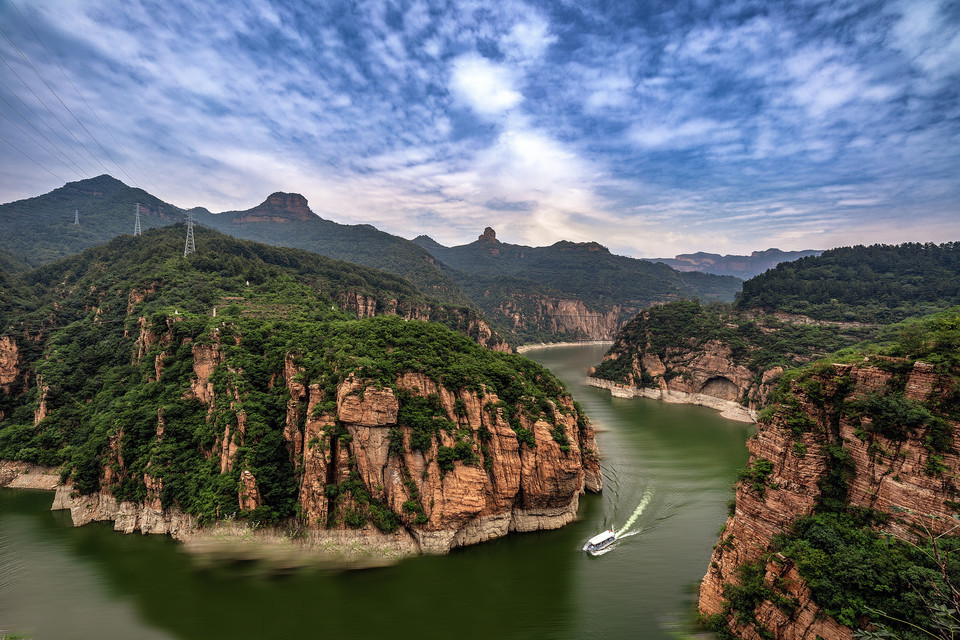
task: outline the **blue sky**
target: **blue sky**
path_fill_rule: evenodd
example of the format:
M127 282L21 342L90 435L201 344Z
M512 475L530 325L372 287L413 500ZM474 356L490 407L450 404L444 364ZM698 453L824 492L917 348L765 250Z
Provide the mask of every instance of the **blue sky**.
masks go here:
M857 243L960 240L960 3L939 1L873 2L627 1L315 2L176 0L0 0L0 173L0 202L38 195L69 181L106 172L182 207L202 205L214 211L250 208L274 191L299 191L318 215L344 223L367 223L408 238L423 232L448 245L470 242L488 225L506 242L543 246L561 239L601 242L619 254L654 257L698 250L735 254L774 246L784 249L823 248Z

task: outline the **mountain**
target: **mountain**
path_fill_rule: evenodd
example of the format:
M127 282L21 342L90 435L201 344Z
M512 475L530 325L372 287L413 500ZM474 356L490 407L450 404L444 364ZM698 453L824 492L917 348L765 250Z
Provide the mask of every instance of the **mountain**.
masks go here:
M69 183L45 195L0 205L0 215L7 231L0 240L0 251L30 267L36 267L105 242L116 236L133 232L136 203L140 203L141 226L145 230L184 221L187 213L137 188L132 188L109 176L103 176ZM380 231L369 225L343 225L320 218L310 211L305 199L298 194L277 193L250 210L214 214L202 208L191 209L191 213L198 224L220 230L236 237L307 250L323 255L381 269L408 279L425 293L445 302L467 306L471 303L426 251L409 241ZM74 224L75 210L79 216L79 224Z
M678 255L673 258L653 258L648 260L655 262L661 262L679 271L686 272L694 271L719 275L731 275L745 280L761 274L783 262L790 262L804 257L820 255L823 251L819 250L783 251L773 248L762 251L755 251L748 255L724 255L702 252Z
M583 490L599 491L601 483L593 431L558 379L526 358L485 348L466 335L480 330L471 311L434 302L398 276L302 251L239 240L208 229L196 229L197 254L182 256L182 224L121 238L22 274L6 274L0 357L0 459L62 468L58 506L70 507L75 523L113 519L118 529L201 537L225 521L277 527L312 548L391 549L396 553L439 552L520 531L558 527L573 519ZM424 319L436 318L460 329L460 333ZM3 468L0 484L11 482L10 468Z
M450 271L445 265L437 263L428 252L409 240L383 232L370 225L344 225L318 217L309 209L307 201L301 194L273 193L261 204L249 210L199 215L197 221L234 236L275 245L300 248L333 258L373 267L404 277L426 294L448 303L467 305L473 304L452 280Z
M476 243L448 249L422 235L414 242L381 231L369 225L343 225L315 216L301 194L273 193L261 204L248 210L212 213L201 207L189 210L198 225L216 229L236 237L306 250L329 257L381 269L409 280L424 294L449 304L483 309L497 330L514 342L574 339L610 339L633 314L652 303L689 297L707 300L731 300L741 284L736 278L697 273L679 273L666 266L614 255L599 244L562 242L549 247L530 248L498 242L492 230ZM0 240L0 259L11 259L10 269L37 267L133 231L135 204L140 203L141 227L149 229L184 221L186 213L139 189L132 188L107 175L71 183L42 196L0 205L0 214L8 232ZM79 224L74 224L74 211L79 211Z
M414 242L431 252L434 257L458 271L452 276L490 318L512 328L529 340L550 337L610 339L619 327L640 310L654 303L685 298L701 298L705 300L732 300L740 285L739 279L698 273L680 273L664 265L611 254L607 248L595 242L581 243L562 241L547 247L532 247L504 243L497 240L495 231L488 227L476 242L448 249L426 236L415 237Z

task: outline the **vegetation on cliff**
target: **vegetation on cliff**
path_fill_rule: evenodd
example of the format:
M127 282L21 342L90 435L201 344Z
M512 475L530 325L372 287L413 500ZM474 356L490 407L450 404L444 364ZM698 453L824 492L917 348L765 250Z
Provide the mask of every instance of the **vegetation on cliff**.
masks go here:
M781 433L794 441L793 450L776 465L755 455L741 479L741 489L763 500L767 490L784 490L812 496L812 507L771 539L763 554L736 568L736 580L724 583L725 611L710 618L709 625L727 638L732 624L767 638L774 629L760 613L763 603L772 603L789 620L799 605L788 585L769 578L770 563L794 565L823 615L871 637L952 638L960 628L960 559L956 520L960 515L958 428L960 421L960 312L958 308L889 328L877 339L782 377L770 406L760 414L761 429ZM777 477L814 454L823 462L816 487L783 488ZM734 547L736 539L723 542Z
M468 336L472 311L431 303L404 281L388 274L300 251L250 243L198 228L198 252L184 259L179 253L183 227L146 231L142 237L122 237L73 257L12 278L18 288L4 288L3 330L19 346L18 379L0 398L0 458L57 466L81 495L106 490L119 500L176 507L205 521L237 515L266 524L302 514L299 493L307 450L334 452L333 471L319 479L321 495L332 505L326 525L373 526L389 533L405 518L422 524L423 506L412 497L410 514L385 502L382 488L362 480L348 430L338 415L347 395L382 394L398 400L400 418L391 434L390 455L399 456L411 449L436 456L442 469L490 465L495 454L486 447L491 434L463 428L464 400L446 409L433 394L422 397L397 386L403 376L418 375L443 389L490 398L490 409L512 426L517 446L537 447L530 425L537 420L553 425L552 438L565 456L577 434L560 427L567 423L586 428L585 419L556 378L528 359L483 348ZM393 315L359 319L348 303L359 295L390 301ZM296 443L311 420L326 425L306 442ZM437 317L463 332L413 318ZM413 496L420 478L407 478ZM293 388L310 389L308 408L305 393L294 394Z
M639 386L657 387L660 382L682 374L682 365L695 358L709 341L718 341L729 347L731 363L748 368L758 380L764 372L775 367L790 368L860 342L877 334L871 327L846 327L785 322L773 316L755 315L738 311L730 305L719 304L703 305L697 301L678 301L652 307L640 313L621 330L615 342L595 371L596 377ZM651 372L644 363L650 355L665 366L665 370Z
M960 303L960 243L952 242L944 244L918 243L845 247L826 251L818 257L808 257L792 262L779 264L776 268L745 282L736 304L739 309L761 308L768 311L777 310L804 315L821 320L864 322L871 323L893 323L912 317L930 314Z

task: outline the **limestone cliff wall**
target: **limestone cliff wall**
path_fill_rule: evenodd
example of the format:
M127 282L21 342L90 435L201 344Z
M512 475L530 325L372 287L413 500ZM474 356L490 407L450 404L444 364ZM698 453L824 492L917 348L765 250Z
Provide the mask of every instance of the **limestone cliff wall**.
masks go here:
M338 296L338 301L342 309L354 312L362 319L382 315L394 315L410 320L437 321L440 314L445 315L447 320L453 320L451 328L471 337L483 346L498 351L509 352L511 349L507 342L494 332L487 322L477 313L468 309L452 309L439 310L430 304L414 305L405 305L394 299L380 299L372 295L353 291L346 291Z
M664 358L648 352L631 356L615 352L608 354L607 358L631 358L628 368L630 372L626 382L619 383L594 377L588 379L593 386L609 389L613 394L623 397L639 396L658 399L668 402L702 405L717 409L729 418L748 422L753 421L757 408L765 403L773 380L782 372L782 368L776 367L764 373L760 378L745 366L736 363L729 345L717 340L709 340L695 349L668 349ZM645 386L644 379L653 380Z
M925 467L930 456L921 433L912 433L903 441L894 441L871 431L846 412L837 411L836 402L823 402L822 398L853 399L888 388L894 375L866 361L858 365L839 365L818 374L817 380L822 386L822 397L810 398L802 388L793 388L800 410L816 427L797 436L786 423L786 414L778 412L768 424L760 423L757 435L749 440L750 464L763 458L773 464L762 496L742 481L736 488L735 512L727 520L700 588L699 610L707 616L724 613L724 583L737 584L736 568L768 556L772 537L787 531L795 518L813 513L819 494L818 482L829 471L828 445L842 444L849 453L855 469L848 487L850 504L892 515L884 530L904 539L913 541L916 531L911 527L921 522L935 529L953 527L958 490L952 479L960 468L960 426L954 421L952 451L941 455L948 472L932 474ZM759 640L767 633L777 640L853 638L852 631L823 614L790 559L772 555L765 566L768 585L786 584L786 596L797 599L798 607L790 614L766 601L755 612L757 624L738 622L732 615L728 621L730 632L745 640ZM916 362L906 378L904 397L921 402L929 401L941 391L943 382L927 363Z
M520 415L519 428L528 430L533 442L521 442L496 394L483 390L449 390L422 374L406 373L387 387L351 376L337 384L335 393L305 381L303 371L290 356L271 383L288 393L283 434L298 483L297 496L302 516L294 525L306 531L302 536L322 544L342 538L404 553L444 553L457 546L473 544L513 532L556 528L574 520L582 493L602 490L599 456L592 427L579 415L569 395L551 401L549 411L538 416ZM70 509L75 525L111 519L118 531L169 534L179 539L193 539L201 529L194 517L160 503L164 480L149 465L141 474L147 497L141 502L118 502L110 490L132 474L122 456L123 425L110 439L100 479L101 491L88 495L74 495L71 487L59 487L54 508ZM238 456L246 441L246 419L243 393L230 381L217 392L211 380L218 368L227 367L230 379L242 379L243 372L229 368L216 331L212 340L194 343L191 348L193 373L187 393L208 407L207 419L226 425L205 456L219 460L220 474L238 473L237 502L240 510L255 511L264 501L258 479ZM414 428L399 418L402 398L433 397L439 404L436 411L443 424L426 448L413 446ZM142 359L148 351L169 348L169 340L141 324L133 359ZM399 516L399 531L387 534L377 530L368 511L372 503ZM0 484L41 480L14 480L27 474L19 468L0 472ZM157 412L155 439L160 443L167 424L161 407ZM441 457L456 447L471 454L451 461Z
M612 340L623 325L637 310L636 308L626 309L619 304L604 310L590 309L581 300L529 295L531 296L517 296L501 303L495 309L487 309L491 317L500 316L515 330L545 332L559 336L567 336L585 340Z

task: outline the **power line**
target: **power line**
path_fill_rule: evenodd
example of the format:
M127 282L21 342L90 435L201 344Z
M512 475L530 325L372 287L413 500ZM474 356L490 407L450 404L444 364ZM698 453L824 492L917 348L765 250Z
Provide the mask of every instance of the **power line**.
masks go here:
M94 141L106 157L110 159L117 167L135 186L139 187L135 180L116 162L96 137L90 132L69 107L64 102L59 95L30 61L19 47L13 41L7 33L0 26L0 31L10 44L14 47L21 58L34 72L47 88L74 119L88 136ZM110 172L104 167L105 171Z
M58 157L51 151L41 144L26 131L22 128L5 114L0 111L0 115L18 129L22 133L38 146L49 154L56 160L62 164L69 170L73 171L78 174L81 178L86 177L82 174L77 172L75 169L71 169L63 160ZM10 106L12 107L1 95L0 98ZM22 116L18 111L18 115ZM26 122L30 125L29 121ZM50 142L49 140L46 141Z
M60 126L64 128L70 135L80 146L83 150L87 152L87 155L91 157L96 164L100 165L100 167L104 173L110 173L110 170L105 167L104 165L87 147L73 132L68 126L64 124L60 118L43 100L24 79L20 77L20 74L16 72L7 60L0 54L0 58L7 67L17 78L33 95L40 103L47 112L48 113L53 116L56 121L60 123ZM0 33L2 33L4 37L7 37L7 39L13 47L19 51L19 49L7 35L1 26L0 29ZM63 102L58 95L54 91L54 96L59 100L61 105ZM24 57L24 61L32 68L34 67ZM41 75L40 79L45 85L46 82ZM20 54L21 59L24 54ZM49 90L53 93L53 88ZM47 86L48 90L50 87L48 84ZM72 111L69 115L73 115ZM67 111L71 111L68 108ZM65 107L67 105L62 105ZM36 72L36 69L33 70ZM76 116L73 117L76 118Z
M48 138L27 118L4 98L1 95L0 98L9 106L29 125L42 137L57 149L66 160L73 164L79 174L84 177L90 177L89 173L71 158L58 146ZM42 118L0 79L0 85L4 88L14 97L39 121L55 136L65 145L69 147L69 143L61 136Z
M23 85L27 88L50 115L54 117L61 126L73 137L94 160L98 164L103 168L105 172L109 173L103 166L76 137L73 133L47 105L27 83L23 79L1 54L0 59L11 71Z
M0 140L2 140L10 146L42 169L46 171L56 178L62 182L66 182L65 180L46 167L41 164L4 137L0 136Z
M48 58L57 66L63 76L70 84L79 98L80 98L102 127L114 141L124 155L144 177L151 187L158 191L159 189L149 176L136 162L134 158L124 147L122 143L118 140L86 99L72 80L46 45L40 36L23 14L15 3L11 0L10 3L16 10L24 24L28 27L47 54ZM135 186L140 186L131 178Z

